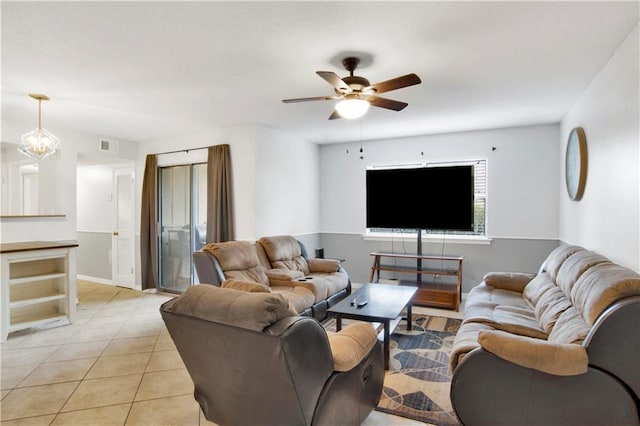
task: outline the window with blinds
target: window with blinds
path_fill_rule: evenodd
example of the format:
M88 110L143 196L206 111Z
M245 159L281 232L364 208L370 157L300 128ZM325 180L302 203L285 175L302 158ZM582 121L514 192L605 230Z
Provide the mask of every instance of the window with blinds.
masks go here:
M486 216L487 194L487 160L477 160L473 162L474 170L474 231L468 234L486 236Z
M486 217L487 195L487 159L480 160L475 160L435 163L427 163L425 167L436 167L453 166L472 165L474 169L474 227L473 231L446 231L450 235L461 235L486 236ZM416 229L398 229L376 228L369 228L367 233L386 233L415 234ZM427 230L421 231L425 234L436 234L441 235L442 231Z

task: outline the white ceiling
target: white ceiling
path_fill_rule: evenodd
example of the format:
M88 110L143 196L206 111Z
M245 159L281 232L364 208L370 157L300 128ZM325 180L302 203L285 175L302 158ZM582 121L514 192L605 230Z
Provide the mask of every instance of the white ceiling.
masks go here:
M321 144L360 139L371 139L554 122L558 123L639 20L638 1L618 2L323 2L2 2L2 121L36 119L36 104L26 93L45 93L53 99L43 106L43 126L54 132L57 127L71 128L114 139L142 141L204 131L217 127L256 123L279 129ZM281 99L334 94L330 85L315 74L316 70L333 71L342 76L348 74L339 63L346 53L361 52L367 64L356 71L374 83L413 72L420 76L423 84L387 93L383 96L410 103L401 113L373 107L360 124L343 120L328 120L334 101L283 104Z

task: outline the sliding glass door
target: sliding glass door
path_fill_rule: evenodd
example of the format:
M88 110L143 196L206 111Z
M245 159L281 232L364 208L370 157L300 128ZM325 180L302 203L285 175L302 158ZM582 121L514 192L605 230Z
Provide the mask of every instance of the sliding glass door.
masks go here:
M159 168L158 182L160 237L159 252L159 282L161 290L179 293L183 292L195 282L192 255L193 251L199 249L205 244L206 232L206 164L188 164Z

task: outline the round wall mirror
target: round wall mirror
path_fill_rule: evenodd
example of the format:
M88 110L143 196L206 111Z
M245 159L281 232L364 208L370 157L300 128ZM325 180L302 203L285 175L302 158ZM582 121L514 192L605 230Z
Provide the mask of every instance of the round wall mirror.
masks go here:
M587 154L586 139L584 131L581 127L576 127L571 130L567 143L565 162L565 174L567 191L571 200L577 201L581 199L583 194L586 181L587 169Z

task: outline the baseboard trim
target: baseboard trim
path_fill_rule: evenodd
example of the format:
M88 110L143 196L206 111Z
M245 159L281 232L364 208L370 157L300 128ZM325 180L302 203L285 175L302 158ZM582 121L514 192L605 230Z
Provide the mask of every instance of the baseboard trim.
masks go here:
M113 282L112 280L90 276L87 275L77 274L77 279L94 282L96 283L109 285L116 286Z

